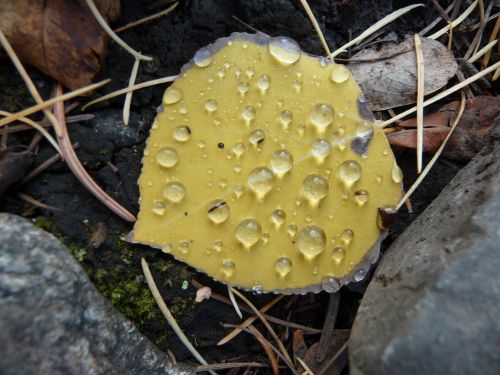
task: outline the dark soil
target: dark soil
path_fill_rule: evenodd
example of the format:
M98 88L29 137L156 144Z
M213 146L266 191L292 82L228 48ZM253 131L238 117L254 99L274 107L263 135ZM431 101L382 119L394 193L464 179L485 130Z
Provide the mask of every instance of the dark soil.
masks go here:
M214 344L229 331L220 324L239 322L233 308L212 299L199 304L194 303L195 288L190 285L186 288L186 280L195 279L221 293L226 294L226 288L156 250L128 244L121 239L131 230L131 225L119 219L84 189L63 163L57 163L21 189L24 192L62 210L55 211L37 209L33 212L26 211L28 206L17 198L14 191L3 201L3 210L33 217L36 224L54 233L68 245L99 290L123 313L127 316L155 343L163 350L170 349L179 361L192 361L191 357L170 329L158 310L144 281L140 265L140 257L145 257L149 263L163 296L186 334L210 363L250 360L267 362L265 355L251 335L242 334L228 346L218 347ZM236 16L269 35L287 35L297 40L303 49L316 55L323 52L317 37L299 2L295 0L184 0L171 15L121 34L129 44L145 54L156 56L155 63L141 66L138 78L139 82L178 73L182 65L189 60L197 49L235 31L250 31L232 17ZM121 119L123 96L92 110L96 117L90 121L70 125L71 140L79 143L78 155L96 182L134 214L138 211L138 188L136 183L140 172L142 151L165 86L138 91L133 95L131 125L124 129ZM414 2L385 0L374 2L361 1L309 0L331 48L346 42L350 35L356 35L391 11ZM433 199L462 166L442 158L413 197L413 215L403 209L386 242L385 248ZM324 294L299 296L287 311L283 307L293 297L287 297L270 311L273 315L315 328L322 327L328 296ZM4 60L0 66L0 106L12 112L32 103L13 67ZM102 93L127 86L133 58L116 45L112 43L102 77L110 77L113 81ZM431 6L415 10L389 27L401 40L408 34L422 29L437 16ZM349 328L352 324L358 304L367 281L341 290L340 310L336 328ZM123 1L122 15L115 26L122 25L165 8L168 1ZM409 186L415 178L415 159L412 152L398 152L398 160L405 174L405 185ZM29 71L46 97L50 94L51 81L35 71ZM9 137L9 146L29 144L33 131ZM32 165L38 165L54 153L43 141ZM265 295L251 298L259 305L273 297ZM90 243L100 234L104 241L96 249ZM316 342L319 336L305 336L308 344ZM104 123L116 125L107 128Z

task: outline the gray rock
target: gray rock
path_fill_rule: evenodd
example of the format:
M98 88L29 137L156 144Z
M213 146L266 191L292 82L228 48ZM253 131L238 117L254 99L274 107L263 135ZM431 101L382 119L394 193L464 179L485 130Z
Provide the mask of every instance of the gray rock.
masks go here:
M67 249L53 236L35 227L27 220L8 214L0 214L0 354L0 374L193 374L192 368L185 366L174 366L169 358L138 332L131 322L122 316L98 293Z
M351 374L500 374L500 236L500 146L498 141L473 159L449 184L438 197L412 225L393 243L384 256L364 296L351 333L349 349Z

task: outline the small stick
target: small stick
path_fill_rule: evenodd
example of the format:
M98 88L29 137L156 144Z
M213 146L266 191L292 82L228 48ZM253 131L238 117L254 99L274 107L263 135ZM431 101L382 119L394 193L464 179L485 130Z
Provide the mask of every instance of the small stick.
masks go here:
M334 327L337 316L339 305L340 300L340 296L338 292L330 294L329 301L326 314L324 323L317 350L316 360L319 362L323 361L330 345L332 337L334 333Z
M496 39L500 39L500 17L498 17L492 32L491 33L488 42L489 43ZM481 69L483 69L488 65L491 55L491 50L489 50L484 56L482 61L481 64ZM499 36L496 35L498 34Z
M438 17L432 22L417 34L422 37L426 35L424 34L426 34L443 19L440 14L440 16ZM452 8L453 8L456 1L456 0L448 6L444 12L445 12L447 15Z
M327 369L329 369L331 365L332 364L341 356L348 347L348 345L349 341L346 341L333 357L332 357L325 362L322 367L322 370L316 375L323 375Z
M471 42L467 51L463 58L467 61L472 55L472 54L477 52L481 43L481 39L484 31L484 29L487 23L483 20L473 39L473 41ZM486 17L488 17L491 12L493 4L493 0L492 2L491 0L486 11ZM484 12L484 8L482 11ZM482 3L481 1L480 4Z
M425 84L424 73L424 61L420 38L418 34L414 34L414 41L416 57L417 69L417 138L417 172L420 174L422 170L423 144L423 132L424 128L423 123L423 105L425 89L424 84Z
M126 93L123 110L123 121L126 127L127 126L128 126L130 115L130 108L133 92L134 91L130 91ZM140 61L139 59L135 59L131 74L129 80L128 88L134 86L137 76Z
M175 2L175 3L166 9L136 21L134 21L123 26L119 27L115 29L114 30L115 33L119 33L126 30L142 25L146 23L157 19L170 13L171 12L178 6L179 2Z
M264 34L264 33L245 22L236 16L234 15L232 15L232 18L236 20L236 21L240 23L244 26L253 31L256 33L259 33Z
M38 200L34 198L29 195L22 193L16 193L17 197L35 206L40 208L45 209L52 211L61 211L61 209L57 207L51 206L41 202Z
M310 7L307 1L308 0L300 0L300 1L314 28L326 53L329 59L333 61L333 59L332 54L329 48L325 38L315 16Z
M462 14L462 15L453 21L443 28L428 37L428 38L435 39L439 38L441 36L458 25L468 17L469 15L474 9L478 2L478 0L475 0Z
M304 369L305 370L302 374L302 375L306 374L311 375L315 375L314 373L300 357L295 357L295 358Z
M265 338L255 327L251 326L245 329L245 330L253 335L257 341L261 346L266 354L269 360L274 375L278 375L279 371L278 362L274 353L272 344L267 340ZM280 352L276 351L278 353Z
M269 367L268 365L256 362L231 362L229 363L212 364L206 365L200 365L196 366L196 372L201 372L211 370L223 370L235 368L243 368L248 367L261 368L265 368Z

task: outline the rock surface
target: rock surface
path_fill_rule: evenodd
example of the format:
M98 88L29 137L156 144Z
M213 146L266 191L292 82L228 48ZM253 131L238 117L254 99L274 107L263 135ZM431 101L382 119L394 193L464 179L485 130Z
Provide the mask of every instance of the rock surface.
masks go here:
M500 374L500 321L498 317L500 302L500 280L498 273L500 266L500 146L497 135L495 146L494 141L468 164L450 183L418 219L393 243L384 256L363 299L351 333L349 350L351 374Z
M192 368L173 365L167 356L159 351L145 338L98 293L67 249L53 236L35 227L27 220L8 214L0 214L0 353L0 374L193 374Z

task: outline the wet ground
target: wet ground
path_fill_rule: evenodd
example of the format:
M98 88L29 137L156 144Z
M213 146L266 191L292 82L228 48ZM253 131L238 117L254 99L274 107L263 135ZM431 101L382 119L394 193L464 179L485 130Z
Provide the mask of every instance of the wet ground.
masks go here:
M40 226L52 232L63 240L81 263L99 290L123 313L127 316L155 343L163 350L170 349L178 360L192 359L161 316L144 281L140 265L141 256L149 262L162 294L185 332L210 363L241 360L266 360L263 352L251 336L242 333L231 345L220 348L214 344L228 332L220 323L238 323L233 308L214 300L198 304L194 302L195 288L185 282L194 279L225 295L225 287L154 249L127 244L122 238L131 230L131 225L120 220L83 188L63 163L57 163L21 189L25 193L61 209L56 211L37 209L32 211L12 192L0 206L2 210L20 214L28 214ZM235 31L250 31L234 19L233 15L269 35L285 35L296 39L305 51L315 54L323 53L320 43L298 1L286 0L269 1L259 0L183 0L173 13L149 24L124 32L121 36L130 44L145 54L155 56L155 62L141 65L137 82L179 73L182 65L189 60L197 49ZM138 188L136 183L140 172L142 151L165 86L138 91L133 95L130 126L124 129L121 119L123 96L90 111L95 114L94 120L70 125L71 140L79 144L77 154L97 183L133 213L138 211ZM414 2L408 1L325 1L310 1L331 48L337 47L393 10ZM384 245L384 249L427 206L462 166L442 158L413 197L413 215L403 209ZM322 293L299 297L285 309L288 297L269 312L273 315L315 328L322 328L328 296ZM31 103L21 81L7 62L3 61L0 67L0 84L4 89L0 96L1 107L11 111L18 110ZM116 45L112 44L102 77L109 77L114 81L100 92L105 93L127 85L133 58ZM350 328L366 281L342 290L339 315L335 328ZM420 30L437 15L429 8L416 10L390 27L401 41L408 33ZM165 8L168 1L125 1L117 27ZM412 153L398 151L397 158L405 174L405 185L409 186L415 177L415 159ZM50 92L52 81L31 69L30 73L47 98ZM34 133L26 132L9 138L9 146L28 144ZM37 165L55 153L43 142L33 164ZM259 305L273 297L264 295L252 298ZM311 343L319 340L316 336L306 336L306 342Z

